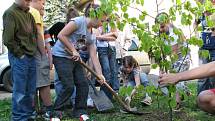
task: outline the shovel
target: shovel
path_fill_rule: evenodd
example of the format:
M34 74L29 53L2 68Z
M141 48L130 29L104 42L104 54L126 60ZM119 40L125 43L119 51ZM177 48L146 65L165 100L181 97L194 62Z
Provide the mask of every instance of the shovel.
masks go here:
M123 111L128 112L128 113L138 115L149 114L149 112L140 112L136 110L138 109L134 108L130 108L130 106L126 105L126 103L122 101L122 100L116 93L107 83L106 81L102 82L100 80L102 80L95 71L94 71L87 65L82 61L78 61L81 65L94 75L98 80L99 81L100 81L101 85L102 85L106 86L108 90L113 94L116 99L122 106L124 109ZM65 48L65 49L70 55L74 55L73 54L69 49Z
M113 94L111 95L114 95L116 99L121 105L124 109L123 111L128 112L128 113L138 115L148 114L150 113L144 112L138 112L136 108L130 108L130 106L126 105L126 103L122 101L122 100L116 93L107 83L106 81L102 82L100 80L102 80L95 71L94 71L87 65L82 61L79 61L80 64L95 76L98 80L99 81L100 81L101 85L102 85L106 86L108 90Z
M89 94L92 99L93 100L96 107L98 111L104 111L112 109L114 107L111 101L110 100L102 90L98 91L95 87L96 86L92 84L91 80L89 80L90 87L89 90Z

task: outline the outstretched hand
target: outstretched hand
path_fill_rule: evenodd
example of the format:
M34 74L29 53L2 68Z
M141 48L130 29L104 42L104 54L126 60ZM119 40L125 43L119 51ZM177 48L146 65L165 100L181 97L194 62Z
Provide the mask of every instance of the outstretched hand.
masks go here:
M175 74L171 73L169 74L160 74L159 79L159 83L161 86L166 85L173 84L177 84L179 81L179 77Z

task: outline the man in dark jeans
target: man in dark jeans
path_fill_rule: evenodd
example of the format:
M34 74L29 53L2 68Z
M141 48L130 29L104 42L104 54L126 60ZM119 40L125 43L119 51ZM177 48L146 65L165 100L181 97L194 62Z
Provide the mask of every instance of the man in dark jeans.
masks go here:
M13 83L12 106L12 121L27 121L31 118L33 111L33 103L34 95L36 92L36 75L35 77L36 69L36 65L34 56L36 51L37 46L36 39L36 28L34 19L32 15L28 12L29 10L30 0L15 0L15 3L4 12L3 19L3 37L4 43L7 47L9 52L8 55L11 68Z

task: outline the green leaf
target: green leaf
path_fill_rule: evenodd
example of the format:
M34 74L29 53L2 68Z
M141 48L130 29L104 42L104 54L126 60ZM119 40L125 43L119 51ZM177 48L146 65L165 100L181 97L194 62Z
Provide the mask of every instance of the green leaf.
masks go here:
M176 103L177 104L175 100L171 99L170 104L171 107L176 107Z
M128 19L129 16L128 13L124 13L123 16L125 19Z
M176 0L176 4L179 5L181 5L181 0Z
M143 14L139 16L139 18L142 22L143 21L145 20L145 16L147 15Z
M200 50L199 52L199 56L205 58L210 58L210 54L208 50Z
M167 15L166 14L162 14L158 16L160 17L157 18L158 23L168 23L169 19Z
M145 28L145 24L139 24L136 26L142 30L146 29Z
M170 93L175 93L176 92L176 88L175 85L170 85L169 84L168 89Z
M152 26L152 31L156 33L159 32L159 24L156 24Z
M144 0L140 0L140 3L143 7L144 3Z
M121 31L123 31L123 29L125 25L123 22L117 22L117 28Z
M120 87L119 92L119 93L121 96L125 96L130 95L133 89L134 88L130 86L126 87L122 86L124 87Z
M189 11L191 7L191 5L190 1L186 1L184 5L184 9Z
M207 19L207 25L210 27L214 27L215 25L215 21L213 21L209 19Z
M163 60L162 65L163 63L163 65L166 69L170 69L172 67L172 63L171 62L167 60Z
M164 51L165 55L170 55L172 51L172 50L171 46L167 45L164 45L163 49L164 47Z
M115 28L116 26L114 22L112 21L110 21L109 23L111 27L111 28Z
M186 47L181 47L180 51L182 52L182 56L186 56L190 51L190 49Z
M158 66L158 64L153 64L150 66L154 69L156 69Z
M175 27L174 26L173 31L176 35L181 36L182 35L182 31L179 29Z
M130 20L131 23L136 23L137 21L138 20L134 17L130 18Z
M194 36L191 37L191 38L187 40L188 44L193 45L195 45L201 47L203 46L203 40L198 38Z
M123 6L122 9L123 12L126 12L127 10L127 6Z

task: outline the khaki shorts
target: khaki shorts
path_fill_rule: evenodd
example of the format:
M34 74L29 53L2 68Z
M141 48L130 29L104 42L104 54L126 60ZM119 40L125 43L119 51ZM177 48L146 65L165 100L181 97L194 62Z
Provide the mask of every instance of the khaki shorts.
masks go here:
M37 51L35 56L36 62L36 86L37 88L45 86L47 86L51 85L50 78L50 68L49 61L47 57L47 56L42 58L42 57L39 51Z

